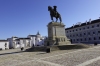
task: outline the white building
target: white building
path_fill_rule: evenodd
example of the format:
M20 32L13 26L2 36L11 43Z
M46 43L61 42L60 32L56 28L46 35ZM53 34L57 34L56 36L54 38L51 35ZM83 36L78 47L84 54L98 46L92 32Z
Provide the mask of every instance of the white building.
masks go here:
M91 22L91 18L89 21L84 23L80 23L76 25L74 25L71 27L65 29L66 35L71 41L73 43L86 43L91 44L96 43L100 43L100 19L92 20Z
M9 48L20 48L20 44L24 44L26 48L27 47L30 47L31 45L30 46L31 42L30 44L30 38L22 38L16 37L12 37L7 39L9 42Z
M0 40L0 50L4 50L9 49L9 42L6 40Z
M28 35L27 37L31 39L31 45L32 47L34 43L34 46L44 46L44 41L46 37L41 36L39 32L38 31L36 35Z
M24 44L25 47L31 47L31 42L30 38L19 38L15 40L15 44L20 45L20 44Z
M34 43L34 46L44 46L44 40L47 38L45 36L41 36L39 32L38 31L36 35L28 35L27 38L23 38L14 36L10 38L7 38L9 45L10 50L11 49L14 48L12 49L19 48L20 48L20 45L23 44L24 44L25 47L32 47Z
M12 36L11 38L7 38L7 39L9 42L9 48L12 49L10 48L15 48L15 47L14 41L19 38L15 36L16 37Z

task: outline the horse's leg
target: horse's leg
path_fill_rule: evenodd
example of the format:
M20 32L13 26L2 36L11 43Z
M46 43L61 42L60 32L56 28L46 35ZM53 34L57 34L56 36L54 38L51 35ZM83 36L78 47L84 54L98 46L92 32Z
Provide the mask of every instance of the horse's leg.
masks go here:
M51 16L50 14L52 22L54 22L52 14Z
M62 21L62 20L61 16L59 16L60 24Z
M56 16L56 21L57 23L58 19Z

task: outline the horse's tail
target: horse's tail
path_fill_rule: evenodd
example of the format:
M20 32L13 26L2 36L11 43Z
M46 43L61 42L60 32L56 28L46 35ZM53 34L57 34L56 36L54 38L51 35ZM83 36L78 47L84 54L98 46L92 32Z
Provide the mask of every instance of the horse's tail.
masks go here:
M58 15L60 22L62 22L62 19L60 13L59 16Z

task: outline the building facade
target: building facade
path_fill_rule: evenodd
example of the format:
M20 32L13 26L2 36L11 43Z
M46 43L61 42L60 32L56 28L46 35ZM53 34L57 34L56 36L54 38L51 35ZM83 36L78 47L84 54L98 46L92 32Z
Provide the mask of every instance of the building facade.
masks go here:
M31 46L30 43L31 45L30 38L24 38L16 37L12 37L7 39L9 42L9 48L14 48L12 49L19 48L20 48L20 44L24 44L25 47L30 47Z
M20 48L22 43L23 45L24 43L24 47L32 47L33 45L36 46L44 46L44 41L46 38L46 36L41 36L41 33L40 35L39 30L36 35L27 35L29 36L22 38L24 37L20 37L12 36L11 38L7 38L7 40L0 40L0 45L1 43L0 48L1 49L5 49L4 44L6 43L7 44L7 48L10 49Z
M11 38L7 38L7 39L9 42L9 48L12 49L10 48L15 48L14 42L17 38L18 40L18 37L12 36Z
M5 50L9 49L9 42L6 40L0 40L0 50Z
M36 35L28 35L27 37L31 39L31 46L34 46L32 45L37 46L44 46L44 40L47 38L45 36L41 36L41 35L38 31Z
M65 29L66 35L71 41L73 43L85 43L89 44L100 43L100 19L92 20L90 19L87 23L87 20L85 23L81 23L77 24Z
M15 46L16 48L19 47L20 49L20 45L23 44L24 44L24 47L31 47L30 43L31 44L30 40L31 42L30 38L19 38L14 41L14 45L17 45Z

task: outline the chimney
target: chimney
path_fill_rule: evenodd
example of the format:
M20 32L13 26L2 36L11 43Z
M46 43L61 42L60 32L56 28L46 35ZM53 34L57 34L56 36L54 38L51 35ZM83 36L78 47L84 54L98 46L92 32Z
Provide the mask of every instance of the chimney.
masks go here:
M90 24L91 23L91 19L89 19Z
M74 29L74 25L73 23L73 27Z
M87 19L85 23L87 24Z
M81 22L78 22L78 25L81 26Z

